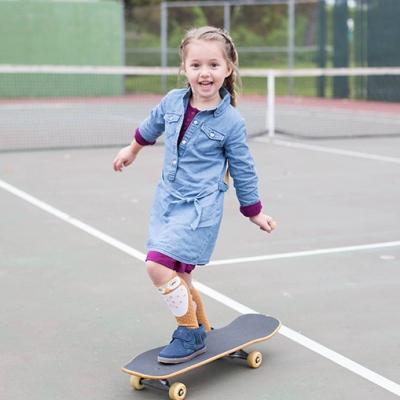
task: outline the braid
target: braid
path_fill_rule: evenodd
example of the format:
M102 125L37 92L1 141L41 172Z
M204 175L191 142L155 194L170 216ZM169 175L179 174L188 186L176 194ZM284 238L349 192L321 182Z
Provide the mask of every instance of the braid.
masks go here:
M222 44L224 51L224 56L229 66L232 70L232 72L229 76L225 78L223 85L228 91L231 97L231 103L235 108L237 97L237 86L241 87L241 81L238 68L238 55L232 39L226 31L222 29L209 26L205 26L201 28L189 30L186 35L181 44L179 53L183 64L184 63L186 46L194 40L218 41ZM238 85L236 82L237 79Z
M223 86L227 89L231 96L231 102L232 106L236 107L236 101L238 96L237 89L236 91L237 86L235 82L236 80L236 74L233 70L232 74L225 78ZM240 75L239 78L239 83L240 81Z

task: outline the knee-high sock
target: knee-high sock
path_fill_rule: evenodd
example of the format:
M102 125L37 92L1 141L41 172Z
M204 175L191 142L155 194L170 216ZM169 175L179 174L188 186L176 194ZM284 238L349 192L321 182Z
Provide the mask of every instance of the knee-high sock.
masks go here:
M185 281L174 272L174 273L171 279L163 284L159 285L155 285L173 313L179 326L185 326L191 329L198 328L198 323L192 297Z
M206 331L210 331L211 329L208 319L206 315L202 299L200 295L193 285L190 290L192 297L194 304L195 302L196 316L199 324L203 324L205 328Z

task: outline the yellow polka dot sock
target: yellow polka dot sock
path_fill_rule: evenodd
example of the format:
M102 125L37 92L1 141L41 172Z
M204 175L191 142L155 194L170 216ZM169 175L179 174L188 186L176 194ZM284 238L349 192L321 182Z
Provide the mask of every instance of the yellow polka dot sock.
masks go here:
M190 329L194 329L199 327L193 302L189 289L185 281L182 279L174 272L172 278L166 283L156 286L164 300L168 305L174 315L179 326L184 326Z
M199 324L203 324L206 331L210 331L211 329L208 319L206 315L202 299L200 295L193 285L190 290L192 297L194 304L195 302L196 316Z

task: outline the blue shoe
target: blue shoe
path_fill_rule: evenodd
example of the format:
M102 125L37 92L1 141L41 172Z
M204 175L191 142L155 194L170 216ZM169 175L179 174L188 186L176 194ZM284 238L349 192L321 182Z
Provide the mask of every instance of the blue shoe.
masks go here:
M207 335L203 325L200 325L199 328L191 329L180 325L173 334L171 343L161 351L158 356L158 362L169 364L176 364L188 361L206 351L206 347L205 340Z

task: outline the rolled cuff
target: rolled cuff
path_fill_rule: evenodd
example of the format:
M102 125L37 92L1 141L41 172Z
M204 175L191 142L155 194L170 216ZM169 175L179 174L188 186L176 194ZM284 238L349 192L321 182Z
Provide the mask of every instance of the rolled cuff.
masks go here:
M240 208L240 212L246 217L252 217L257 215L261 212L262 208L262 204L261 201L258 201L258 202L252 205L246 206L241 206Z
M135 134L134 137L136 141L139 145L144 146L154 145L156 142L157 141L151 142L149 142L144 139L141 135L139 131L139 128L136 128Z

